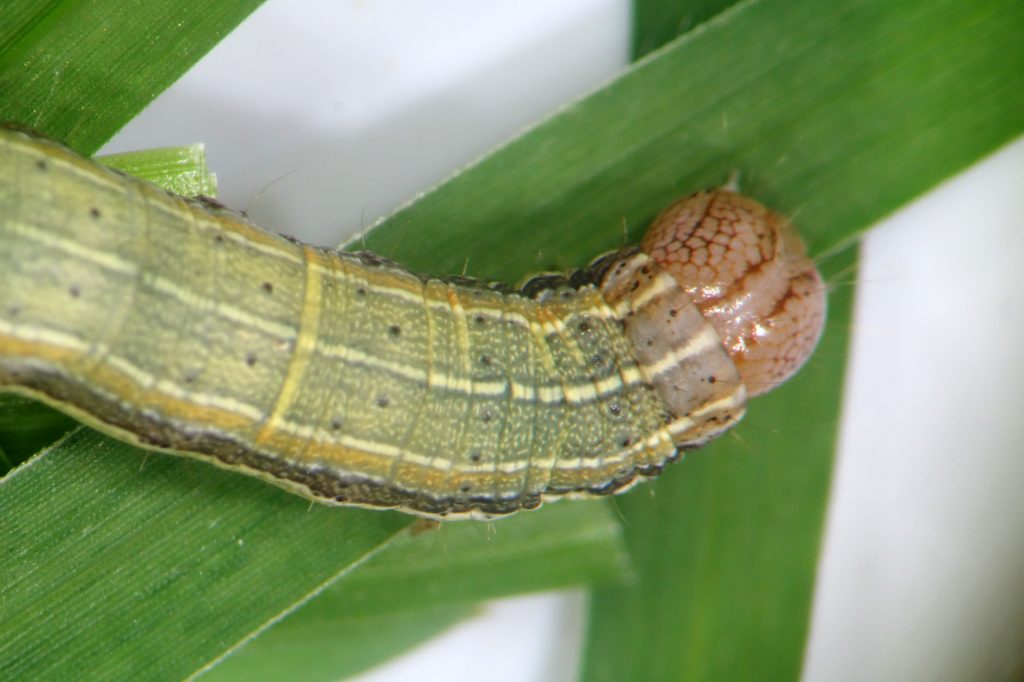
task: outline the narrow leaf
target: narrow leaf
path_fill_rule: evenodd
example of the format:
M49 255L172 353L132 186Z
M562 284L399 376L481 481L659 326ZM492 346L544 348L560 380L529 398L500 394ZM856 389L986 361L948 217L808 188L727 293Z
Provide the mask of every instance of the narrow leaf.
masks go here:
M82 427L45 453L12 472L0 483L0 518L4 518L0 555L7 558L8 578L0 587L4 618L0 623L0 676L4 679L179 679L198 670L312 596L381 547L408 523L401 515L325 508L243 476L232 475L199 462L152 454L109 439Z
M471 613L470 605L484 599L575 585L622 582L631 572L617 517L607 505L597 502L561 504L494 523L446 523L436 530L402 535L350 574L205 675L204 681L248 680L258 670L263 680L292 680L296 670L307 668L306 659L315 658L331 680L360 671L374 658L380 662L452 624L449 615ZM377 636L367 650L365 633L389 632L387 636ZM326 659L335 662L331 668L322 665Z
M186 147L164 148L103 156L96 158L99 162L133 176L145 179L170 191L185 196L202 196L215 197L217 192L216 178L206 165L206 158L203 144L197 144Z

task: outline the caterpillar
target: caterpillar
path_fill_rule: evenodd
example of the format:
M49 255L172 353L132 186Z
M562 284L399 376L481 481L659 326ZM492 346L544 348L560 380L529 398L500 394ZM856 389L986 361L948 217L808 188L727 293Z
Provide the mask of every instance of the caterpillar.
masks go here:
M416 274L380 256L315 247L272 233L210 200L182 197L113 171L43 137L6 126L0 132L0 388L39 399L114 437L151 449L198 458L252 475L327 504L396 509L431 518L489 518L536 507L547 499L620 493L725 431L742 418L748 398L783 382L805 362L820 337L826 307L821 277L787 220L752 200L725 189L699 192L672 205L657 217L640 245L605 254L575 273L535 276L520 287Z

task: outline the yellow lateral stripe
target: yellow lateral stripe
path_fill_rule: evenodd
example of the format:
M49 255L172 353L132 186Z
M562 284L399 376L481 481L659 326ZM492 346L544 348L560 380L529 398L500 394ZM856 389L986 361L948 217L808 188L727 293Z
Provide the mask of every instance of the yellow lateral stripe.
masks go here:
M556 461L552 458L491 463L454 465L447 463L438 467L433 457L400 449L393 445L336 433L280 418L277 427L260 436L276 445L273 449L281 459L288 459L282 454L306 446L311 458L320 459L325 465L344 470L360 471L388 467L394 457L401 455L404 463L428 471L446 472L450 469L459 475L500 473L515 477L531 466L568 471L574 470L589 471L613 467L636 456L647 449L657 448L662 443L661 430L631 446L601 458ZM257 408L233 401L229 404L215 404L166 381L153 381L152 389L165 396L151 396L148 401L153 407L173 418L201 426L200 431L219 433L245 440L244 432L263 416ZM62 366L81 354L77 349L51 345L38 338L30 341L0 335L0 351L6 354L29 356ZM123 380L129 377L134 384L137 377L125 375L122 370L127 363L114 363L99 367L95 380L99 385L109 387L117 398L124 400L131 391L125 390ZM354 465L352 457L380 459L374 466Z
M161 411L170 417L197 424L203 424L203 430L235 435L243 428L253 423L252 416L262 416L261 412L250 406L227 399L206 400L209 396L184 391L179 387L164 381L152 381L152 388L165 396L155 395L146 400L154 411ZM136 374L126 374L121 363L109 363L98 366L87 383L66 369L70 362L81 356L80 352L68 347L51 345L41 340L28 341L0 334L0 353L11 356L24 356L50 363L63 370L63 374L71 380L99 388L99 392L123 403L142 401L132 395L146 389L138 384L138 370L132 366Z

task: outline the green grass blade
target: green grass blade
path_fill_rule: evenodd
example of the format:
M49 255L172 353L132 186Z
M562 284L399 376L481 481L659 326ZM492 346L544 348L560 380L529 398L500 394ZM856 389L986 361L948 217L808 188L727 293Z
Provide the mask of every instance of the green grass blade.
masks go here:
M185 196L199 196L215 197L217 193L216 178L207 166L203 144L196 144L187 147L165 148L102 156L96 159L103 164L131 175L145 179L170 191Z
M617 515L600 500L572 504L560 503L531 514L522 514L494 523L445 523L436 531L407 536L397 540L312 605L322 612L361 616L545 590L587 583L596 585L622 581L632 573Z
M373 659L382 661L451 624L448 614L469 614L473 603L484 599L575 585L620 582L631 573L618 518L607 505L597 502L561 504L494 523L448 523L433 531L401 536L352 573L208 673L203 679L221 682L249 679L258 670L263 680L290 680L308 657L336 662L322 678L334 679L360 671ZM349 639L353 634L365 631L378 632L382 622L398 626L401 636L377 637L370 655L360 643L364 638ZM356 646L360 655L340 655Z
M122 126L179 77L259 5L262 0L225 0L200 6L172 0L144 0L127 5L117 0L5 0L0 23L0 121L16 121L33 127L88 155L94 152Z
M0 679L179 679L198 670L308 598L379 549L408 523L401 515L320 507L246 477L234 476L199 462L149 454L82 428L0 481L0 556L7 557L8 578L0 587L4 618L0 624Z

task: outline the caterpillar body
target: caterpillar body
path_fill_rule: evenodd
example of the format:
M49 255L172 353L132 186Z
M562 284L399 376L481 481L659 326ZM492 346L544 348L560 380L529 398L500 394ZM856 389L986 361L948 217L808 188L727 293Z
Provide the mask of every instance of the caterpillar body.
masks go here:
M242 216L205 200L180 197L98 165L56 143L16 129L0 128L0 387L38 398L117 438L252 474L313 499L332 504L398 509L427 517L490 517L536 507L548 498L619 493L731 427L742 416L748 397L778 384L798 369L815 347L825 314L822 279L787 222L758 203L726 190L699 192L662 212L640 245L601 256L585 269L564 276L540 275L519 288L418 275L379 256L312 247L263 230Z

